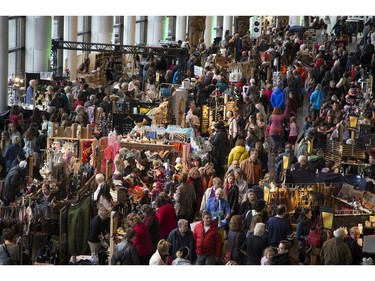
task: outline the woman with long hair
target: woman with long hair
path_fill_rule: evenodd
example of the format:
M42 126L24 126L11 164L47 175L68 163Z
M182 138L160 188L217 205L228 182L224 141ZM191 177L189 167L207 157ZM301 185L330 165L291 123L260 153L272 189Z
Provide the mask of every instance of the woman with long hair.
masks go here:
M311 217L312 219L312 213L311 209L305 208L301 211L301 212L297 221L296 233L296 237L298 241L298 256L299 264L306 264L306 252L309 247L309 246L306 241L312 224Z
M228 238L227 251L232 251L232 259L240 265L242 265L246 264L244 255L241 251L241 246L244 242L246 239L244 231L243 221L240 215L235 215L230 219L229 226Z
M285 121L285 117L281 109L275 106L269 120L270 124L269 136L271 137L272 143L272 149L271 149L274 154L277 154L279 150L282 146L284 131L285 126L286 122Z
M99 211L100 207L106 208L104 209L111 211L113 206L113 201L112 197L110 193L110 187L108 183L105 183L101 185L97 199L97 208Z

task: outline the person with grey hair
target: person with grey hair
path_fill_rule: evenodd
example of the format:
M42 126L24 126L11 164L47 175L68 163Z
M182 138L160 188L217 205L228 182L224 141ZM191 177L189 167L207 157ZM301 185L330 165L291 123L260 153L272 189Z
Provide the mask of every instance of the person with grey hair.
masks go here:
M189 227L189 222L185 219L179 219L177 224L177 228L176 228L169 233L167 240L171 245L170 250L170 256L174 259L176 259L176 254L179 249L183 247L186 247L190 249L189 254L189 258L188 258L192 264L194 263L197 257L196 254L196 246L194 237L192 232Z
M244 242L241 247L241 251L247 256L247 265L260 265L264 250L267 246L266 242L262 237L266 231L264 223L259 222L255 225L254 229L254 233L253 234L248 236Z
M200 209L200 211L201 213L206 210L206 206L209 199L215 197L215 193L216 189L222 187L222 182L220 178L219 177L215 177L212 181L213 186L208 188L207 189L203 195L201 204ZM224 192L223 198L226 199L228 198L226 196Z
M97 201L99 193L101 189L101 187L105 182L105 178L103 174L101 173L97 173L95 177L95 181L98 185L96 190L95 191L93 195L93 200L96 201Z
M24 170L25 170L27 165L27 161L23 160L19 163L19 164L11 168L8 173L4 181L4 188L2 196L2 199L5 206L8 206L11 202L15 201L16 197L19 195L21 187L25 183Z
M321 248L320 255L321 260L322 264L327 265L348 265L352 264L353 258L349 246L344 242L344 238L347 234L347 229L341 227L332 232L334 237L324 242Z
M230 216L231 210L229 204L227 200L223 198L224 194L224 192L222 188L217 188L215 191L215 197L211 197L207 202L206 207L206 211L209 211L212 215L213 219L216 219L218 222L218 226L220 227L227 224Z

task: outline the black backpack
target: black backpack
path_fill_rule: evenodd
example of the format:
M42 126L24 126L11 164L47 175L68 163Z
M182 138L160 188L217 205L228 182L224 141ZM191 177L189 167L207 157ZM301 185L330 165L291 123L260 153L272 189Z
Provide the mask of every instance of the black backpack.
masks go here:
M7 257L5 261L4 260L3 265L16 265L16 263L11 257L7 249L7 248L6 244L3 244L2 246L7 255Z

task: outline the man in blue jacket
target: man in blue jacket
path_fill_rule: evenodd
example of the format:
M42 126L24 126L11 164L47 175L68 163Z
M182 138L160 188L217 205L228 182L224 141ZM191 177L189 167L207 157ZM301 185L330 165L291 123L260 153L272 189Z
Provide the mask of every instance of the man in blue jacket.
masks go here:
M324 94L321 90L322 86L319 84L317 84L313 93L311 94L310 99L310 103L314 113L313 120L315 120L319 115L320 110Z
M272 107L272 108L277 107L278 107L284 111L285 107L285 94L282 89L282 83L279 83L277 88L272 92L270 100Z

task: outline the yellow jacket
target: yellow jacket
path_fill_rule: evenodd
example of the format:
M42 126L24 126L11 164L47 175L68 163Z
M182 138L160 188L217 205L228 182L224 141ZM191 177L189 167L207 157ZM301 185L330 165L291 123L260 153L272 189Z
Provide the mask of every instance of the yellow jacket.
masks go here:
M235 146L231 151L228 157L228 167L230 166L233 161L234 160L238 160L240 164L241 162L249 157L249 152L244 148L246 147L240 146Z

